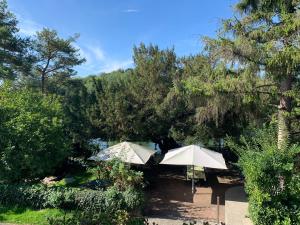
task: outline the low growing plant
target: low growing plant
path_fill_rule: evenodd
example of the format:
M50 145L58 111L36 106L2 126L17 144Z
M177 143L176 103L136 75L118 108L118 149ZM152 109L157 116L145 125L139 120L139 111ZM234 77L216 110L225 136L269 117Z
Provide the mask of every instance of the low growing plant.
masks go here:
M143 202L143 194L135 189L129 189L125 191L119 191L117 188L113 186L104 191L98 190L83 189L59 187L49 187L42 185L18 185L6 184L8 185L0 184L0 204L5 205L18 205L37 209L48 208L58 208L70 210L71 209L78 209L90 212L112 212L123 209L129 211L133 211L141 206ZM130 200L134 200L134 202Z
M130 215L127 211L123 210L118 210L113 213L101 212L103 213L92 213L84 211L78 211L74 213L72 217L65 216L59 217L52 217L48 218L48 221L49 225L117 225L145 225L148 223L145 223L145 219L132 217Z

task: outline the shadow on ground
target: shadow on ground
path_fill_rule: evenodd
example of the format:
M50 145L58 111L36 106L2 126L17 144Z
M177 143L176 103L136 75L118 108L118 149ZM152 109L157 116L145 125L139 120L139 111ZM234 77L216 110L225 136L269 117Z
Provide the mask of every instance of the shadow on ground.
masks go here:
M147 195L147 203L144 214L148 217L153 217L171 219L187 219L185 220L201 219L213 221L216 221L218 216L219 216L220 221L224 221L224 217L225 193L227 189L241 183L239 182L232 182L234 179L228 172L223 174L217 171L209 171L207 174L207 181L200 181L196 183L196 191L194 195L192 194L191 187L191 181L186 181L184 175L185 167L179 166L162 166L162 165L151 171L144 171L146 179L149 181L149 185L146 191ZM216 213L218 212L217 201L219 196L219 215Z

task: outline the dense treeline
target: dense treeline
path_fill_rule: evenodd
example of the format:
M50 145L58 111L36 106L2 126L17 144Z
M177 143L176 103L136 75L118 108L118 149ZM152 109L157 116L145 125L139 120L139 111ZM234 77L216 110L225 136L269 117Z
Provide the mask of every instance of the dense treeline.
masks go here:
M270 6L270 9L260 9L250 3L242 2L238 5L241 15L233 19L226 20L218 39L205 38L206 46L204 52L198 55L180 58L175 53L174 49L160 50L158 46L141 44L133 48L134 68L82 78L72 78L76 73L73 67L85 61L74 46L77 36L65 39L60 37L55 30L47 29L38 32L36 36L24 38L18 34L18 24L13 14L8 11L6 1L1 1L1 76L2 86L1 90L3 97L8 91L18 95L41 95L41 101L50 102L44 106L56 111L49 99L53 99L63 112L57 119L63 123L62 135L65 145L69 143L68 152L75 155L87 154L87 141L92 138L100 138L104 140L148 140L158 144L163 152L184 143L200 142L213 147L221 145L226 136L238 137L252 128L258 128L267 123L279 123L279 143L288 138L295 141L299 132L299 82L297 61L298 53L298 41L292 36L297 34L298 22L297 17L293 17L293 7L289 6L290 14L278 12ZM10 141L12 137L3 139L1 145L11 149L2 151L12 151L16 146ZM27 104L32 104L19 96L21 103L13 102L19 110ZM1 120L3 133L9 134L6 120L4 115ZM4 106L5 97L1 98L1 110L8 113ZM277 14L283 19L278 23L271 18ZM49 139L40 137L29 141L38 142ZM26 137L30 131L24 129L20 135ZM45 113L45 117L53 119L57 117ZM9 168L4 157L2 164ZM36 114L40 107L32 107ZM276 45L276 41L284 43L279 47ZM254 25L257 21L261 21L261 26ZM285 41L281 40L285 29ZM39 150L42 151L46 149L47 144ZM51 138L54 143L60 139ZM284 80L288 72L288 81ZM282 62L292 62L286 65Z
M74 67L85 62L74 44L78 36L74 35L68 38L61 38L55 30L43 29L34 36L28 37L21 36L18 32L18 23L14 15L8 10L6 1L0 1L0 179L12 182L25 180L31 181L53 173L61 166L68 156L89 156L89 139L98 138L107 141L136 140L151 141L158 144L163 153L170 149L182 144L200 142L212 148L221 147L226 139L230 148L240 157L240 166L247 181L247 188L250 198L251 216L256 224L296 224L300 221L299 204L299 154L300 114L300 84L299 80L300 50L299 32L300 28L299 8L300 2L296 0L241 0L236 6L236 13L233 18L225 20L216 38L204 38L205 49L197 55L185 57L178 57L173 49L161 49L157 46L141 44L133 48L134 68L74 79L75 72ZM282 208L286 209L278 214Z

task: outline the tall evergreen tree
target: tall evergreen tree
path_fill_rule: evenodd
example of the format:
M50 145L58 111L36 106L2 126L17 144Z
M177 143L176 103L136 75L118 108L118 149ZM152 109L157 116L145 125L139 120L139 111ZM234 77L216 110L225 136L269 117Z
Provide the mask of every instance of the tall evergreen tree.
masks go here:
M68 78L75 74L73 67L82 64L86 60L80 57L79 50L73 44L78 36L71 37L67 39L60 38L55 30L47 29L46 28L41 31L37 33L33 46L35 53L36 60L34 68L40 79L41 83L41 88L42 92L46 92L46 83L48 79L55 77L56 79L59 77L62 79Z
M0 3L0 79L15 79L19 74L23 73L27 74L30 69L32 59L28 53L29 40L22 38L18 35L18 30L17 26L18 22L16 18L8 9L6 0L1 0Z
M292 131L291 122L293 120L292 116L297 106L295 100L296 96L299 95L299 88L300 42L299 36L300 26L299 8L300 0L242 0L236 6L237 12L236 16L231 19L225 20L223 26L218 35L217 39L206 38L206 54L214 65L221 65L222 69L216 77L216 81L209 86L209 90L211 97L215 92L231 93L237 96L243 97L243 101L247 100L253 96L261 97L266 95L275 97L277 100L278 144L278 148L282 149ZM195 86L193 82L188 82L191 89L196 88L203 92L203 88Z

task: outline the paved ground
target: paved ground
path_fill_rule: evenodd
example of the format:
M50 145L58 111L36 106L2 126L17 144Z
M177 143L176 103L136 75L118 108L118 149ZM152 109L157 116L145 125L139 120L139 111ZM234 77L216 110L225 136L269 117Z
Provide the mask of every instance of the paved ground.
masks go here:
M189 221L181 220L168 219L156 218L149 218L148 222L149 222L150 225L153 225L153 223L159 225L183 225L183 223L185 223L189 225ZM194 221L196 222L195 225L201 225L204 223L201 221Z
M192 196L191 187L191 181L186 181L183 175L182 167L174 171L169 171L167 167L166 170L158 172L152 182L147 193L148 199L148 203L145 210L145 216L150 217L159 218L163 220L161 225L167 225L172 224L176 225L175 221L181 221L177 223L181 225L183 220L198 220L216 222L219 216L219 222L225 222L225 192L228 188L233 186L234 184L230 183L230 180L222 179L213 173L207 175L207 181L198 183L196 187L196 193ZM217 198L219 198L219 211L217 205ZM166 219L170 219L169 223Z
M246 195L243 186L236 186L238 187L233 187L227 190L225 196L225 221L226 225L251 225L252 223L248 217L248 203Z
M214 222L210 224L216 224L218 216L220 222L225 222L225 192L230 188L237 185L238 182L234 181L231 176L218 173L211 173L207 174L207 182L202 181L196 184L196 193L192 196L191 187L191 181L186 181L184 177L183 167L165 167L159 168L159 170L151 170L149 175L146 170L144 175L148 178L149 184L147 190L148 203L145 210L144 215L149 218L149 224L153 225L154 222L159 225L182 225L184 221L189 225L188 221L197 221L196 225L202 225L202 221L207 221ZM232 217L234 217L241 212L243 207L236 205L235 208L228 210L236 214ZM219 197L219 211L217 205L217 200ZM227 223L230 225L237 225L235 224ZM241 223L239 225L247 225ZM245 205L242 200L242 205ZM8 225L6 224L0 224L1 225Z
M14 224L8 223L10 224L4 223L0 223L0 225L17 225L19 224Z

